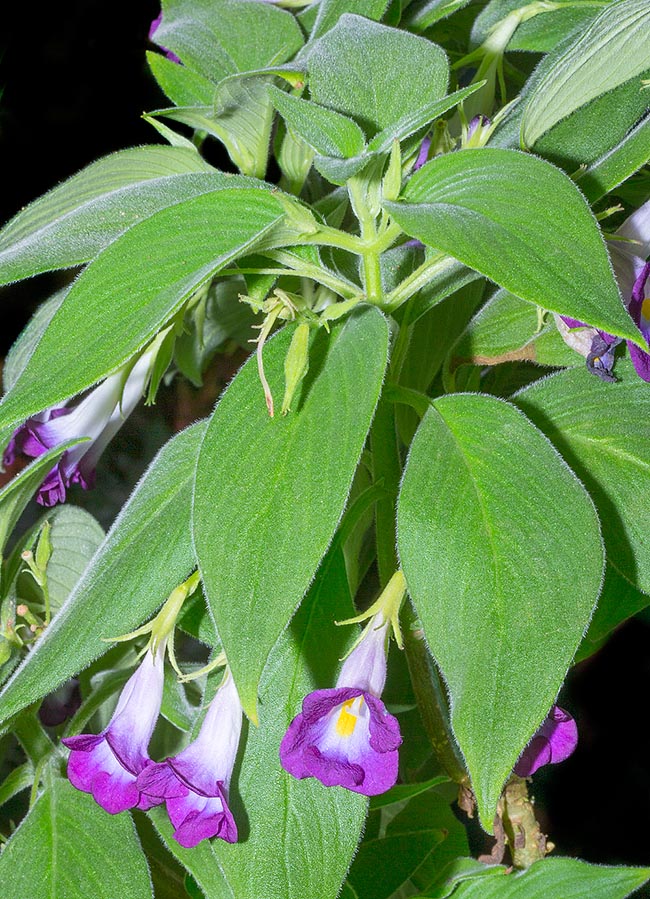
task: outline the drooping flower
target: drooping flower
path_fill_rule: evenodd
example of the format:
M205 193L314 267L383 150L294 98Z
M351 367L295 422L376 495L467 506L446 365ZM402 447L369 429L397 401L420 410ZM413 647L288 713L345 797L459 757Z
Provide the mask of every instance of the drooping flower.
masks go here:
M159 801L143 794L136 783L138 775L151 763L147 750L161 706L164 674L164 657L165 647L163 642L155 652L148 649L139 667L127 682L120 696L116 709L106 729L99 734L82 734L61 740L71 751L68 763L68 778L77 789L92 794L97 803L110 813L115 814L130 808L149 809Z
M142 354L125 379L124 370L118 371L104 380L75 405L50 409L31 417L15 431L3 457L4 465L10 465L20 453L32 458L37 458L51 449L71 439L86 437L90 439L66 451L57 464L49 472L39 488L36 502L48 507L65 501L67 488L76 483L86 490L94 486L96 465L104 449L136 406L142 395L149 375L153 353Z
M280 758L283 767L296 778L316 777L326 786L339 785L368 796L385 792L395 784L398 772L398 748L402 741L398 722L386 709L380 698L386 680L386 653L389 622L380 611L370 621L361 639L344 663L335 688L317 690L304 697L301 712L291 722L280 746Z
M576 722L570 714L555 704L551 709L547 717L522 753L514 768L514 773L520 777L529 777L542 766L549 764L556 764L565 760L572 754L576 747L578 740L578 734Z
M168 813L174 828L174 838L182 847L191 848L203 840L215 836L231 843L236 842L238 836L236 824L228 806L228 791L237 752L242 727L242 710L236 687L227 670L223 681L209 707L197 738L176 756L159 763L153 763L142 770L137 782L138 788L155 802L165 801Z
M148 36L149 40L156 43L165 54L166 58L175 63L180 64L181 62L180 58L172 51L158 43L155 39L155 35L162 23L163 15L162 10L157 17L152 21L149 29Z
M645 261L650 252L650 200L626 219L616 232L615 239L608 241L608 247L617 281L630 315L650 347L650 263ZM606 332L593 328L581 321L564 316L556 316L556 323L565 342L584 356L589 370L604 380L613 381L614 348L622 341ZM628 340L626 341L632 362L639 377L650 382L650 353Z

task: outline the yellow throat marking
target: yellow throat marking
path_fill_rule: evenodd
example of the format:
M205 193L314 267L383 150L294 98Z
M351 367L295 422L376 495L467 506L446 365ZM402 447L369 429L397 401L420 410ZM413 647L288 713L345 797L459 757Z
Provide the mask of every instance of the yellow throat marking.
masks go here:
M363 697L356 697L344 702L341 708L336 724L336 731L340 736L347 737L352 736L358 719L358 713L363 702ZM352 711L352 706L359 700L359 707L357 711Z
M642 302L641 311L641 318L647 322L650 321L650 297L646 297Z

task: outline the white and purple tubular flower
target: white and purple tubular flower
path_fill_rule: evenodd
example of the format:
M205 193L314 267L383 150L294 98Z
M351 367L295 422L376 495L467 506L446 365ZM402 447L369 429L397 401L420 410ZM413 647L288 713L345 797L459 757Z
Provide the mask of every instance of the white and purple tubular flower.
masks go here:
M514 768L514 773L520 777L529 777L542 766L549 764L557 764L567 759L575 750L578 740L578 734L576 722L570 714L555 704L551 709L547 717L520 756Z
M385 792L396 783L398 772L398 748L402 741L398 722L386 709L380 698L386 680L386 649L388 634L388 623L379 612L372 618L361 639L344 663L335 688L317 690L304 697L301 712L292 721L280 745L280 759L285 770L297 778L315 777L327 786L339 785L355 792L370 796Z
M108 727L99 735L85 734L64 738L62 742L72 750L68 762L68 776L72 784L79 790L90 793L99 805L112 815L131 808L148 809L160 801L143 794L136 783L138 775L151 763L147 750L161 707L164 675L164 643L154 655L149 649L138 668L125 685Z
M138 403L144 391L152 363L152 353L144 353L134 366L124 381L124 370L119 370L95 387L78 404L47 410L29 418L15 431L3 457L4 465L11 465L19 454L32 458L37 458L57 446L75 438L86 437L90 439L64 452L60 460L48 473L38 491L37 502L46 508L65 501L67 489L76 483L86 490L94 486L96 465L103 451Z
M233 678L226 672L223 681L209 707L197 738L176 756L145 767L138 778L137 787L150 798L152 804L165 801L168 813L174 828L174 839L185 848L195 847L201 841L215 836L231 843L237 842L238 835L236 825L228 805L228 791L239 743L242 724L242 709Z
M650 348L650 262L645 261L650 253L650 200L626 219L616 232L617 240L609 240L608 246L617 281L630 315ZM568 333L560 326L561 333L567 343L586 357L587 368L603 380L613 382L614 349L622 341L608 333L591 328L586 323L564 316L560 316L562 322L570 329L580 328L587 329L588 341L581 340L580 332ZM627 340L630 357L637 374L645 381L650 382L650 353Z

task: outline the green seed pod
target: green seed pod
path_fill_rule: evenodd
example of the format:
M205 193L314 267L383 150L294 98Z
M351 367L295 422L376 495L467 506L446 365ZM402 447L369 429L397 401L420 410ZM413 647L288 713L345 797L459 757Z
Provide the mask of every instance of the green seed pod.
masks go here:
M309 341L309 323L301 322L297 327L293 335L289 349L286 356L284 365L285 373L285 392L282 405L282 415L286 415L290 410L291 404L296 390L308 371L309 363L308 353Z

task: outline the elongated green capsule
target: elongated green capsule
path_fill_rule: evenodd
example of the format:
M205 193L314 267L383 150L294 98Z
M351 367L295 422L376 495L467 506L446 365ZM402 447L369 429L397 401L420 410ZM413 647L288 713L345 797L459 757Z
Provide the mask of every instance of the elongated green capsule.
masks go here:
M292 338L290 346L286 356L284 365L285 373L285 392L282 405L282 415L286 415L290 410L291 404L296 390L308 371L309 363L308 352L310 327L308 323L302 322L297 326Z

